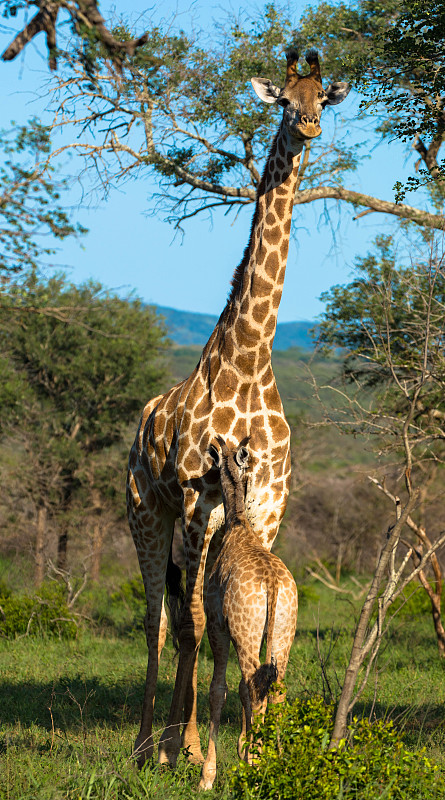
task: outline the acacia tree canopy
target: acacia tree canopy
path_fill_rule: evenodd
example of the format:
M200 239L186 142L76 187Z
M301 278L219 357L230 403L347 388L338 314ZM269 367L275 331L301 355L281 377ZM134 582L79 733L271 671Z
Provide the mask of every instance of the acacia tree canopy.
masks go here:
M250 79L253 75L268 76L279 86L283 80L284 49L295 41L303 54L311 44L319 48L325 84L340 78L358 80L380 99L373 105L377 129L382 135L397 136L399 119L383 91L382 75L385 68L385 85L397 93L417 97L409 72L400 72L394 57L390 63L381 53L383 38L401 16L400 0L386 0L383 6L364 0L358 4L329 6L326 2L304 12L297 33L286 14L278 7L266 4L264 12L253 19L230 18L206 37L151 25L144 44L126 61L123 75L114 69L97 42L89 43L88 57L92 64L101 61L102 69L93 79L84 65L85 49L80 60L74 52L65 61L58 80L56 124L76 120L85 135L75 146L100 175L104 185L153 171L160 186L154 209L165 212L169 221L179 224L187 217L222 205L226 211L253 202L267 149L278 120L277 108L259 103L251 90ZM354 174L368 153L368 143L350 134L351 119L346 126L339 126L330 142L326 137L307 144L301 165L295 206L321 199L343 200L361 209L386 213L430 227L444 229L444 215L356 191L353 187ZM435 182L435 201L442 201L437 169L437 130L420 130L435 141L423 141L425 162ZM120 39L131 36L127 26L117 26L113 33ZM308 69L302 58L301 71Z
M171 25L165 30L151 21L137 47L126 51L119 66L99 35L83 38L81 50L74 41L65 50L53 88L57 125L74 126L77 138L68 145L84 156L88 168L92 167L105 191L117 181L152 173L160 187L151 210L164 212L168 220L179 226L185 218L221 206L228 211L253 202L267 148L278 121L276 109L260 104L252 93L249 80L253 75L268 76L279 86L283 79L283 50L294 41L302 53L312 44L320 50L323 78L326 83L340 78L352 80L365 94L374 112L377 132L392 138L402 135L401 122L411 120L411 128L404 133L417 136L416 149L432 183L433 208L417 208L401 202L403 192L399 185L399 199L376 197L354 188L354 175L367 153L367 143L338 129L331 142L324 137L305 147L294 205L329 199L350 203L362 213L381 212L428 227L445 229L444 215L437 212L443 196L438 157L443 138L440 112L430 115L428 126L419 110L419 79L423 84L422 107L441 109L443 93L437 75L442 74L443 49L435 48L439 66L434 78L429 68L444 1L440 1L434 26L423 26L417 0L387 0L377 5L371 0L354 3L324 3L305 9L295 33L293 21L278 6L269 4L253 18L229 17L207 34L187 34ZM415 28L425 44L426 59L420 69L411 34ZM117 42L137 41L124 22L110 31Z
M443 173L444 164L439 159L439 152L443 142L445 119L445 50L443 46L443 34L445 23L445 3L441 0L386 0L379 5L371 0L361 0L357 3L330 4L325 1L314 8L310 8L303 14L301 32L304 40L312 40L321 50L325 63L330 66L338 59L343 66L346 76L364 96L362 108L375 116L378 130L390 141L395 138L404 141L420 155L415 168L423 167L422 180L411 178L405 188L416 188L422 183L427 184L439 206L444 198ZM400 180L397 185L397 200L402 200L405 193Z
M1 292L0 341L2 356L0 363L3 434L18 440L27 455L22 466L22 482L37 505L44 504L61 525L64 552L66 557L67 514L81 481L80 471L87 471L98 455L120 441L130 424L135 424L141 410L141 397L151 397L161 389L165 375L162 353L167 344L164 327L152 308L144 306L136 298L124 300L108 293L99 285L90 282L77 287L67 283L62 275L44 282L31 272L21 284L8 286Z
M392 113L393 122L385 129L394 133L399 138L412 144L419 156L416 168L420 177L409 179L404 188L399 180L396 185L398 198L402 200L407 188L416 188L423 183L427 183L434 198L442 202L445 191L445 160L439 158L445 131L445 49L443 43L445 24L445 2L428 0L405 0L396 25L392 26L386 37L380 35L377 44L381 57L374 79L379 85L379 98ZM371 94L365 80L358 85L362 85L366 96ZM394 73L400 76L398 81L393 80ZM364 105L369 108L369 99Z
M1 294L2 313L0 327L2 350L16 371L32 390L36 398L50 407L55 434L80 442L84 451L95 451L118 441L122 434L122 426L140 411L141 397L150 397L158 391L165 374L160 357L166 346L165 330L153 309L136 299L124 300L104 290L101 285L91 282L77 286L67 283L63 275L44 281L31 272L19 286L8 287Z
M62 240L69 236L85 234L86 230L82 225L71 223L68 212L59 205L60 196L66 187L65 181L56 179L50 156L51 152L50 129L34 118L25 126L12 125L10 131L0 131L1 147L3 158L0 168L0 274L3 279L11 280L29 269L35 269L49 256L55 252L54 247L46 239Z

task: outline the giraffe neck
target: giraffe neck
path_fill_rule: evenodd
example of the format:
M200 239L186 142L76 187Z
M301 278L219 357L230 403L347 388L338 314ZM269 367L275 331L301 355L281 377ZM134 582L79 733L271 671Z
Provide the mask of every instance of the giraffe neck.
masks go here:
M232 282L232 290L226 307L220 319L221 334L220 343L220 353L241 370L251 374L264 368L265 363L269 362L276 328L277 314L282 292L288 252L293 202L303 143L293 142L282 124L273 142L258 190L250 237L243 259L235 272Z
M236 522L240 522L246 520L244 492L244 485L241 479L237 473L237 469L232 462L229 466L227 459L223 459L220 474L221 485L227 530L228 528L229 532Z

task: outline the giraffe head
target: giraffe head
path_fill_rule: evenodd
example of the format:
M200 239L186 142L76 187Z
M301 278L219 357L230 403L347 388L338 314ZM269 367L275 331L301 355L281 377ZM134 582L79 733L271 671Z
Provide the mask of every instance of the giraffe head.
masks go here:
M214 444L210 444L208 451L212 458L216 468L219 470L225 510L226 518L238 507L244 508L245 480L243 478L249 462L249 453L246 447L250 437L247 437L241 441L237 447L233 448L229 447L221 436L217 435L216 438L219 448Z
M249 453L246 447L250 437L245 437L240 443L237 448L229 448L225 441L221 436L217 435L215 438L219 445L219 450L214 444L210 444L208 449L216 467L221 470L224 465L228 473L239 477L240 472L246 470L249 462Z
M317 50L311 49L306 53L306 60L310 68L310 73L304 76L297 73L298 55L297 49L292 48L287 51L287 67L285 85L281 90L268 79L255 77L250 80L256 93L265 103L276 103L283 107L283 123L293 138L301 141L319 136L321 132L320 117L323 109L328 105L335 105L343 101L349 92L350 86L345 82L336 82L323 89Z

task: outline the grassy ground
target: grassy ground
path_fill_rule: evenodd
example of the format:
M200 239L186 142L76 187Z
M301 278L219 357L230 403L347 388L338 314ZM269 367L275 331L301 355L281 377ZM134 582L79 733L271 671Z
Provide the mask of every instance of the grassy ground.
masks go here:
M29 637L0 643L1 677L0 800L42 798L79 800L99 798L189 798L199 782L199 769L180 759L176 772L152 764L138 774L129 757L138 727L146 664L146 648L141 626L131 634L117 636L111 631L82 632L74 642ZM404 731L406 742L413 749L423 745L434 760L443 763L445 682L428 614L408 615L402 612L396 619L379 660L377 673L371 680L357 712L377 717L392 717ZM287 674L288 695L292 698L317 693L337 696L351 642L351 632L358 606L317 586L303 591L298 630ZM230 797L229 782L230 769L236 762L236 743L240 722L240 709L237 694L239 674L232 655L228 671L229 694L219 740L219 776L212 797ZM175 671L172 647L168 642L162 658L157 697L155 727L159 735L167 713ZM204 640L200 656L199 701L202 741L205 747L208 709L207 693L213 667L208 643Z

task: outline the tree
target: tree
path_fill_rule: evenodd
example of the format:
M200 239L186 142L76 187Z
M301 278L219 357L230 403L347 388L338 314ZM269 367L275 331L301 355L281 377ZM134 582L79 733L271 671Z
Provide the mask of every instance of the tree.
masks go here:
M131 44L116 67L115 52L108 50L99 34L67 44L57 80L56 123L75 125L83 134L70 145L86 158L86 163L98 173L105 192L116 182L149 171L162 183L155 210L162 209L175 224L197 213L221 207L234 210L254 200L265 151L276 123L275 109L259 105L253 98L248 79L255 74L268 75L280 84L283 49L296 39L302 52L311 43L319 47L325 81L348 77L367 93L377 124L377 131L391 139L400 135L404 104L411 109L418 104L416 47L400 69L396 50L390 58L389 31L394 38L399 30L407 30L401 46L410 41L411 27L421 24L409 11L416 1L403 7L399 0L385 0L384 6L365 0L357 4L322 4L304 11L296 34L284 12L270 3L256 19L228 19L223 31L220 25L209 37L200 32L195 36L151 24L144 36L135 40L124 22L110 30L115 41ZM379 212L440 230L445 227L443 214L408 205L388 199L375 197L353 189L353 176L366 152L366 142L351 143L348 131L336 131L334 142L315 141L305 149L295 205L334 198L363 210L359 213ZM441 203L437 158L442 141L441 115L438 111L428 130L419 125L419 114L410 117L418 151L433 180L434 200ZM442 108L442 99L427 63L422 75L424 103ZM440 6L433 34L421 33L430 56L440 28ZM435 48L442 76L442 51ZM69 5L73 14L80 3ZM426 144L422 135L431 137Z
M44 282L32 272L20 287L13 286L2 293L3 311L0 324L0 339L5 357L5 365L24 392L9 405L10 417L16 415L15 437L19 435L24 456L19 464L29 491L33 495L37 508L44 507L59 521L59 567L65 569L67 562L67 543L74 497L85 481L82 473L88 473L87 461L91 460L90 474L94 475L94 457L121 440L127 424L140 410L141 397L153 395L159 390L165 374L161 356L166 346L165 331L154 311L134 299L122 300L108 293L98 284L89 283L76 287L66 283L61 275ZM91 477L91 489L98 488Z
M344 349L343 386L331 387L343 403L334 410L326 410L329 419L344 431L376 438L375 449L392 457L387 476L370 478L392 503L395 517L386 534L377 568L360 616L338 708L332 742L334 746L342 738L348 714L361 693L387 627L386 614L414 577L418 577L430 598L440 656L445 657L445 633L441 618L442 571L435 552L445 543L443 520L428 516L428 505L431 501L431 482L436 478L436 489L443 495L445 420L445 324L443 311L445 296L445 256L431 235L411 261L400 264L390 238L380 238L377 242L377 252L357 261L358 275L349 285L332 289L324 295L327 305L320 327L320 343ZM429 560L434 568L434 585L430 584L427 574ZM354 697L359 670L364 666L364 677ZM400 499L398 485L403 477L405 484L405 496ZM395 489L387 487L392 474ZM422 500L424 513L419 517L419 505ZM413 566L407 569L411 558Z
M397 445L401 440L401 429L397 424L398 414L403 415L411 398L415 397L415 416L412 422L416 434L415 443L423 459L438 459L437 446L444 439L445 410L443 388L445 384L445 360L444 353L445 325L443 311L445 300L445 274L444 255L435 239L418 243L418 253L400 265L393 239L380 236L376 242L376 252L356 260L357 277L347 286L336 286L321 296L327 306L321 320L319 342L323 345L340 347L344 350L343 373L344 379L360 388L375 388L375 418L372 405L360 419L371 431L376 418L375 430L379 435L388 434ZM352 419L350 425L355 429L356 422Z
M302 18L301 33L303 40L311 40L321 49L328 68L339 59L346 70L346 75L365 96L361 106L363 110L371 110L377 121L377 129L389 142L395 138L407 142L419 155L416 171L423 162L423 183L427 183L437 204L442 205L444 193L443 182L443 166L439 166L438 157L444 139L445 63L445 52L443 48L443 32L445 21L445 5L443 1L421 0L385 0L385 4L377 4L369 0L362 0L358 3L331 4L324 2L314 8L307 9ZM396 197L398 204L403 198L402 185L398 181ZM417 188L421 182L412 178L408 183L408 188Z
M8 131L1 131L1 145L4 157L0 166L0 280L18 279L26 270L38 268L55 251L53 247L41 243L42 239L51 237L60 240L72 235L86 234L86 229L79 224L73 225L67 213L58 203L61 193L66 187L65 181L54 179L54 167L50 159L51 150L50 129L34 118L29 121L27 126L14 126Z
M384 130L411 144L420 156L415 169L420 172L420 178L410 178L405 188L399 180L396 184L398 200L403 198L407 188L414 189L426 182L436 200L443 200L445 190L444 177L445 163L437 160L444 140L445 126L445 53L443 46L443 32L445 28L445 3L428 0L405 0L397 20L386 35L380 34L374 45L380 56L374 72L373 80L379 84L379 99L392 113L393 120ZM369 81L362 78L360 84L366 96L370 94ZM366 75L362 62L358 64L360 71ZM369 107L370 101L366 101L363 107ZM422 163L425 168L419 169Z
M303 51L309 43L319 46L325 82L356 76L365 55L368 71L365 78L374 98L373 109L376 113L377 131L392 138L397 134L395 114L382 102L377 102L381 87L377 73L383 62L375 42L400 18L399 0L386 0L384 7L365 0L357 6L323 4L304 13L297 35L283 11L267 4L262 15L244 23L232 18L207 37L201 32L196 37L154 25L147 31L145 43L123 61L121 72L97 41L87 41L80 55L73 49L68 51L56 80L56 125L73 125L82 131L82 137L69 145L85 158L85 164L96 173L105 192L116 182L150 172L161 186L153 210L162 211L177 227L190 216L220 208L234 211L254 201L265 153L277 121L276 108L258 104L251 91L249 78L256 74L269 76L280 85L284 50L295 38ZM444 215L354 190L352 177L367 153L367 142L351 140L348 122L330 143L324 139L308 143L301 166L295 205L331 199L344 201L365 213L375 211L437 229L445 229ZM394 62L390 74L392 85L408 92ZM112 29L118 39L132 38L124 23ZM88 64L100 64L101 69L93 72Z

